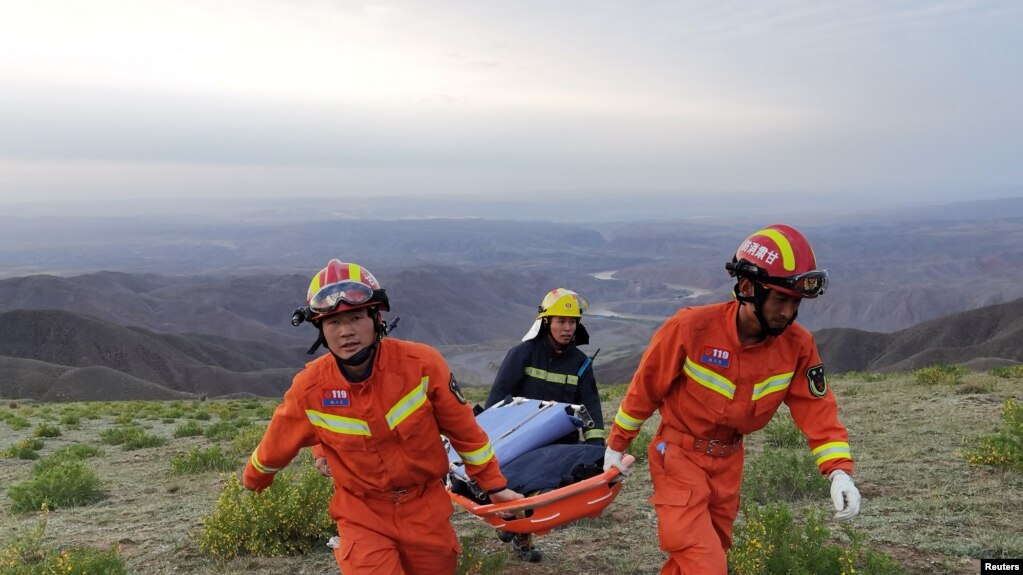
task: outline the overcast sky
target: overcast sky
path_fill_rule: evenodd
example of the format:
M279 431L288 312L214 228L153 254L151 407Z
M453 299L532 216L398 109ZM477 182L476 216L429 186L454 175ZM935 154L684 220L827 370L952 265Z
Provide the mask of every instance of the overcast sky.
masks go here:
M123 0L0 0L0 207L31 201L106 198L264 198L286 195L473 194L504 198L523 193L575 192L624 194L654 191L726 200L732 193L799 192L821 197L955 197L993 188L1023 195L1023 3L947 1L664 2L542 1L414 2Z

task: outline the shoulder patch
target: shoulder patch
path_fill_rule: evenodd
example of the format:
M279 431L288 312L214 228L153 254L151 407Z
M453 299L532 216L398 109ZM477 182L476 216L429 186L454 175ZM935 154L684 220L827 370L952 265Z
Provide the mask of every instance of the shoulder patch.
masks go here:
M810 393L815 397L822 398L826 395L828 390L824 366L822 363L809 368L806 373Z
M467 404L468 402L461 390L453 374L451 374L449 382L449 388L452 393L461 404Z

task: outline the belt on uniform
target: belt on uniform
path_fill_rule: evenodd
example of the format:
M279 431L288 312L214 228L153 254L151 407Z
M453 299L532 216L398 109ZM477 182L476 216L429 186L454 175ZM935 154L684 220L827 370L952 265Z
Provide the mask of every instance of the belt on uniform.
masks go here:
M427 484L422 485L388 490L379 490L357 491L346 489L345 490L359 498L363 498L367 497L397 503L405 502L419 497L423 495L427 489Z
M713 457L729 457L742 449L742 434L734 434L730 439L716 439L700 438L663 424L658 432L660 438L669 443L680 446L685 449L701 453Z

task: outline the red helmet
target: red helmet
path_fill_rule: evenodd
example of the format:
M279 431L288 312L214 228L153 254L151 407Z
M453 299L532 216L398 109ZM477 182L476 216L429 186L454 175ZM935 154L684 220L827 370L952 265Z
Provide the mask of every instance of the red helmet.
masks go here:
M823 294L827 285L828 275L827 270L817 270L815 255L808 241L799 231L789 225L775 224L759 230L744 240L737 250L732 262L725 265L730 275L736 277L745 277L792 296L802 298L813 298Z
M313 276L307 292L308 321L315 321L339 312L373 306L377 306L383 311L389 311L389 303L385 291L370 271L355 263L345 263L333 258L323 269Z

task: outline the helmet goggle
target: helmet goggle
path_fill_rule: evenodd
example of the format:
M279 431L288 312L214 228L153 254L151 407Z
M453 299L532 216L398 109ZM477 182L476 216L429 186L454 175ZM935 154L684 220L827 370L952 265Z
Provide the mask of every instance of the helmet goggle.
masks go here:
M787 277L757 276L754 278L764 284L777 286L788 290L804 298L814 298L823 294L828 284L828 274L827 270L815 270Z
M342 303L354 306L364 304L372 299L374 295L374 289L364 283L353 281L346 281L327 285L316 292L309 301L309 308L311 312L318 314L324 314L332 312Z
M828 284L828 270L814 270L786 277L770 276L760 267L746 260L740 260L727 263L725 267L731 276L745 277L763 284L771 285L786 289L801 297L808 298L814 298L823 294Z

